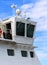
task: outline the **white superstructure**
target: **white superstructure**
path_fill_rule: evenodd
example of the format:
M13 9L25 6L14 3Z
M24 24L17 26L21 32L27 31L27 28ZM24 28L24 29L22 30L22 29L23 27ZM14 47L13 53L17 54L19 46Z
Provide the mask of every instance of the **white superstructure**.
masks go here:
M18 16L11 17L7 19L2 20L0 24L0 28L2 29L2 35L0 39L0 65L40 65L40 63L38 59L36 54L35 53L34 48L36 48L34 45L33 47L34 37L35 30L36 24L37 23L30 20L28 19L30 18L25 19L18 15L20 14L19 9L17 12Z

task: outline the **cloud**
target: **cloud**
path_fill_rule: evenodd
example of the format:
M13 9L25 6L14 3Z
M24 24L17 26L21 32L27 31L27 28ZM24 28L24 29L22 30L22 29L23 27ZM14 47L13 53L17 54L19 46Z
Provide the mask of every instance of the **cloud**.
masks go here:
M21 9L24 11L29 10L27 9L32 8L33 4L29 3L30 4L25 4L21 6ZM23 8L24 8L24 9L23 10Z
M29 4L25 4L22 6L21 7L22 11L26 11L27 13L28 16L28 13L30 17L37 19L43 16L44 15L46 15L47 11L47 2L45 1L41 1L39 2L34 3L36 4L31 3Z
M37 51L36 53L40 61L41 65L43 65L47 64L47 53L39 52Z
M34 41L34 45L37 46L38 46L38 50L36 49L38 51L39 50L45 52L47 52L47 33L46 32L44 33L45 32L41 33L43 32L38 32L38 35L36 32L36 36Z
M39 58L44 59L42 58L47 58L47 53L45 53L37 51L36 54L37 54Z
M39 1L34 4L33 3L25 4L21 6L22 14L23 16L24 12L26 12L26 16L31 18L32 20L37 21L37 24L36 31L46 31L47 29L47 1L45 0L41 0Z
M45 42L46 44L47 40L47 36L43 36L45 35L41 36L35 38L35 42L40 42L44 43Z

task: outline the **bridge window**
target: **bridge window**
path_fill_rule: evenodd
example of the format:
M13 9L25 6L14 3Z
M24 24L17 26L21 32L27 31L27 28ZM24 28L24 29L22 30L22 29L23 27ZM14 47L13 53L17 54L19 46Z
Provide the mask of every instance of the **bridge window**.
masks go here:
M27 57L27 51L21 51L22 57Z
M11 29L11 23L7 23L6 26L7 29Z
M14 56L14 50L12 49L7 49L7 52L9 56Z
M34 52L30 52L30 55L33 59L34 55Z
M20 22L16 22L16 35L23 36L25 36L25 23Z
M33 37L35 25L29 24L27 24L27 37L31 37L32 38Z

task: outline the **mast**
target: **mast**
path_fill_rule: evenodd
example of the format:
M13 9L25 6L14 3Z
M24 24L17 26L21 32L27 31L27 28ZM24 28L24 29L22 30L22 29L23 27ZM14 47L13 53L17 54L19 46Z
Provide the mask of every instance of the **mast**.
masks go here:
M15 15L15 8L18 6L13 3L11 6L13 14L14 17Z

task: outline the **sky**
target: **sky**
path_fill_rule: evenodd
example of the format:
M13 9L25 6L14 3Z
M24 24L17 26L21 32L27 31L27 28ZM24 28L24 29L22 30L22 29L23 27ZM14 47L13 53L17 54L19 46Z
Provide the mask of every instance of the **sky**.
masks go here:
M47 0L0 0L0 20L11 16L14 14L12 13L13 11L11 7L11 6L13 3L17 5L17 8L15 10L19 8L22 12L21 11L21 15L24 15L24 12L26 12L26 16L32 18L30 19L36 22L37 22L35 34L34 45L35 46L39 47L35 49L35 51L38 57L41 64L42 65L47 65Z

